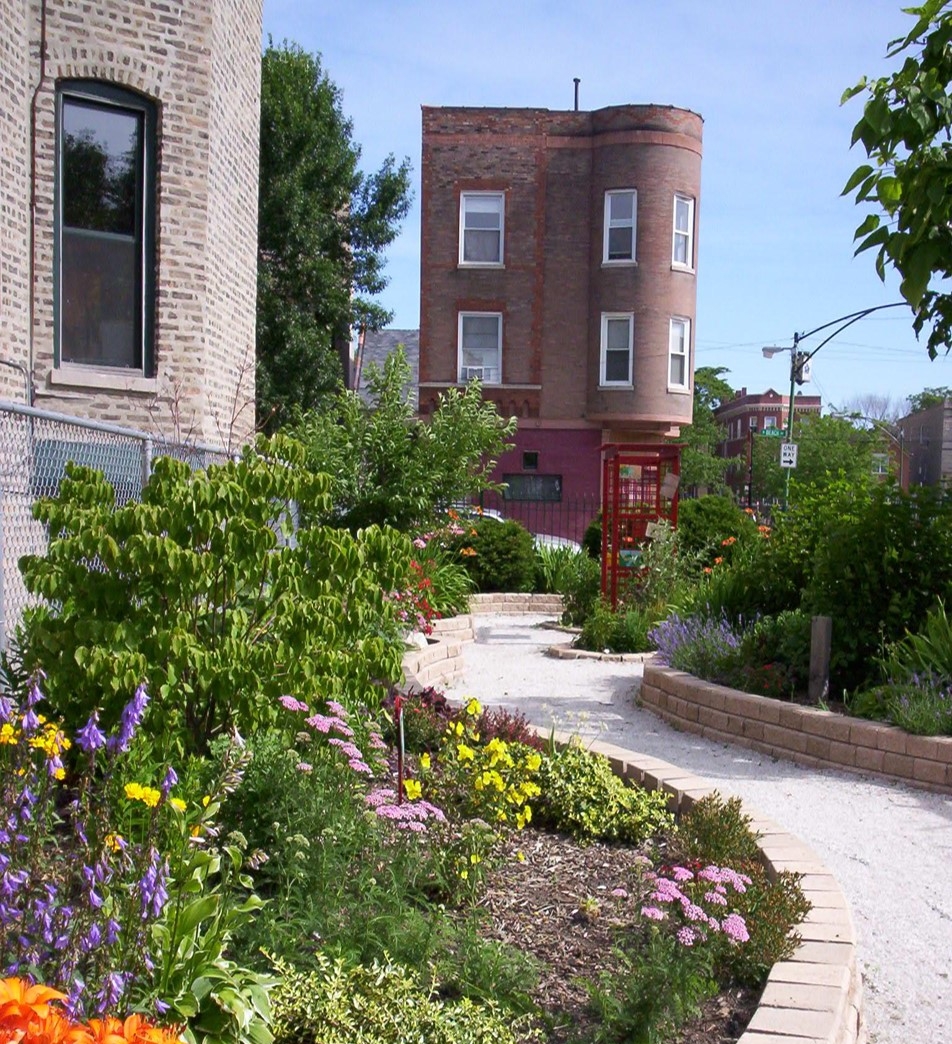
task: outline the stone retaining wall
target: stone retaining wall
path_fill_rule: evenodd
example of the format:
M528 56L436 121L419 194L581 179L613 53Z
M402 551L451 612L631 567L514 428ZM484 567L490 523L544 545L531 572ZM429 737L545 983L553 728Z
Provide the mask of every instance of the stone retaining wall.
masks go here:
M646 663L640 697L641 703L670 723L712 739L757 750L812 767L830 767L873 774L943 793L952 793L952 738L915 736L895 727L742 692L701 680L684 672Z

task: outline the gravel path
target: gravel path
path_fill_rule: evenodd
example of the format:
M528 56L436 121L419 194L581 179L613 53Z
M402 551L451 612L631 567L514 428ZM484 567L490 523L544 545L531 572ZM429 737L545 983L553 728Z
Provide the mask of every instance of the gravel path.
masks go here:
M641 664L557 659L543 655L546 646L569 642L565 633L544 626L545 616L475 616L477 639L464 647L465 673L447 688L455 698L475 696L487 707L502 706L521 711L535 724L569 730L670 761L708 780L726 795L736 794L812 846L837 879L852 908L857 933L870 1044L948 1044L952 1036L952 799L900 785L829 770L816 770L680 732L633 704L642 674Z

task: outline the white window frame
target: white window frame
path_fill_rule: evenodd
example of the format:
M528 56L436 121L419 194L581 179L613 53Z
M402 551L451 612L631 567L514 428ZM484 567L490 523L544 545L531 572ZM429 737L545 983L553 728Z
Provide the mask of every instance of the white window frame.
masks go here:
M778 426L777 417L773 415L765 416L764 430L775 430Z
M497 385L502 383L502 338L503 316L501 312L483 312L470 310L458 312L458 360L457 371L460 384L465 384L471 380L478 379L485 385ZM463 358L464 347L463 336L464 320L471 317L485 318L492 317L497 318L497 337L496 360L493 366L486 366L464 365ZM476 369L480 369L484 373L477 375L471 372ZM487 377L485 372L488 368L490 372Z
M633 388L633 348L634 316L633 312L613 312L601 314L600 362L599 387L604 388ZM608 325L609 321L627 320L628 326L628 379L623 381L607 379Z
M636 263L637 249L637 189L618 189L605 192L604 209L603 242L603 264L610 265L630 265ZM611 228L618 228L631 227L631 253L629 257L621 258L609 258L609 235ZM611 220L611 202L614 196L630 195L632 199L632 216L630 221L620 220Z
M673 212L672 253L672 267L688 271L694 271L694 233L696 202L694 198L685 194L676 193L674 197ZM686 231L678 229L678 203L686 203L688 207L688 227ZM678 246L682 241L685 245L685 253L686 261L677 260Z
M458 264L462 267L504 267L505 247L505 193L497 191L467 191L460 194L459 213L459 231ZM464 259L465 247L467 207L467 201L478 198L483 200L494 199L498 204L499 226L499 249L497 259L492 261L476 261Z
M668 372L668 391L689 392L691 381L691 321L688 317L672 316L669 321ZM684 365L684 383L677 383L672 380L672 364L676 356L683 357ZM679 341L684 350L680 352L675 352L675 326L680 326L682 331Z

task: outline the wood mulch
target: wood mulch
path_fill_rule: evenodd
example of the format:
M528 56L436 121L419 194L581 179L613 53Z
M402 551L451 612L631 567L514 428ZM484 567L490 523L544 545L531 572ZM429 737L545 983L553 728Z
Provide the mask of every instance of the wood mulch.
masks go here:
M514 946L537 960L541 977L532 999L546 1012L546 1037L553 1044L563 1044L594 1025L582 980L594 981L612 965L612 948L619 935L635 923L646 887L642 877L651 864L642 850L629 846L594 843L583 846L564 836L529 828L510 839L502 859L487 875L486 892L481 904L486 912L483 936ZM700 1017L682 1027L669 1044L732 1044L739 1039L757 1006L759 990L733 988L707 1002Z

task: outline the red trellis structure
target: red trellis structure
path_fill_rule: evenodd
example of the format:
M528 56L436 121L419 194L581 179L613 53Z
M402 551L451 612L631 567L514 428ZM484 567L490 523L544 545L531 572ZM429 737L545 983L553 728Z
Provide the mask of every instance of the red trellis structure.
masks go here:
M615 609L620 589L624 590L624 580L637 571L645 542L652 536L652 527L663 521L675 526L677 522L680 463L680 446L668 444L611 444L602 445L602 521L601 592Z

